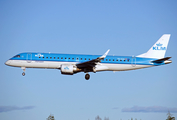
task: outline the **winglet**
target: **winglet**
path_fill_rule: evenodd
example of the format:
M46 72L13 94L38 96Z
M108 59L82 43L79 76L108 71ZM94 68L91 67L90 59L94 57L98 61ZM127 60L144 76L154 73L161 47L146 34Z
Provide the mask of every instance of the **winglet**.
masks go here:
M105 54L100 57L98 57L102 59L106 57L110 50L111 49L108 49Z
M97 59L94 59L84 62L76 64L78 68L79 67L90 67L91 66L92 67L96 65L96 64L101 62L101 60L105 58L110 50L111 49L108 49L105 54L100 57L96 58Z

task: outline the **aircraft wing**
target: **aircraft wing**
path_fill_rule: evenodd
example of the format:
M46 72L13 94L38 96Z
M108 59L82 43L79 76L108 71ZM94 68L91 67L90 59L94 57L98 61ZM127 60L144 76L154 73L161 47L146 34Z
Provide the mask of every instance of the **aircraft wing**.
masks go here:
M95 59L88 61L76 64L76 66L80 68L87 67L94 67L96 64L101 62L101 60L105 58L110 50L111 49L108 49L105 54Z

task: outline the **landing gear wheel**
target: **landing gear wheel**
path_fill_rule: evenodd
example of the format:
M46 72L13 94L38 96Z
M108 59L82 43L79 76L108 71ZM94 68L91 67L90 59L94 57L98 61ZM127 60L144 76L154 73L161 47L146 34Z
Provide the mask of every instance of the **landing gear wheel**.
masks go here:
M25 76L25 72L23 72L22 75Z
M90 76L89 74L86 74L85 77L86 80L89 80Z

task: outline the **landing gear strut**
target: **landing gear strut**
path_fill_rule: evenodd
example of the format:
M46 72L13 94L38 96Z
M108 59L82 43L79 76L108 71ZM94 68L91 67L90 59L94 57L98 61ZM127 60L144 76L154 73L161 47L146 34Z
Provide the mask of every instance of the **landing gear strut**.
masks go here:
M88 80L89 80L90 76L88 73L85 75L85 79Z

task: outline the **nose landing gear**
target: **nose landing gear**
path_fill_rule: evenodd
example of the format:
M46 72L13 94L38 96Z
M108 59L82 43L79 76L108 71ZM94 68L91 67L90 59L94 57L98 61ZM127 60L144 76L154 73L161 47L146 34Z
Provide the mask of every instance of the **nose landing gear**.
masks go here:
M23 71L22 75L25 76L25 73L26 67L21 67L21 69L23 69L24 73Z
M88 73L85 75L85 79L88 80L89 80L90 76Z

